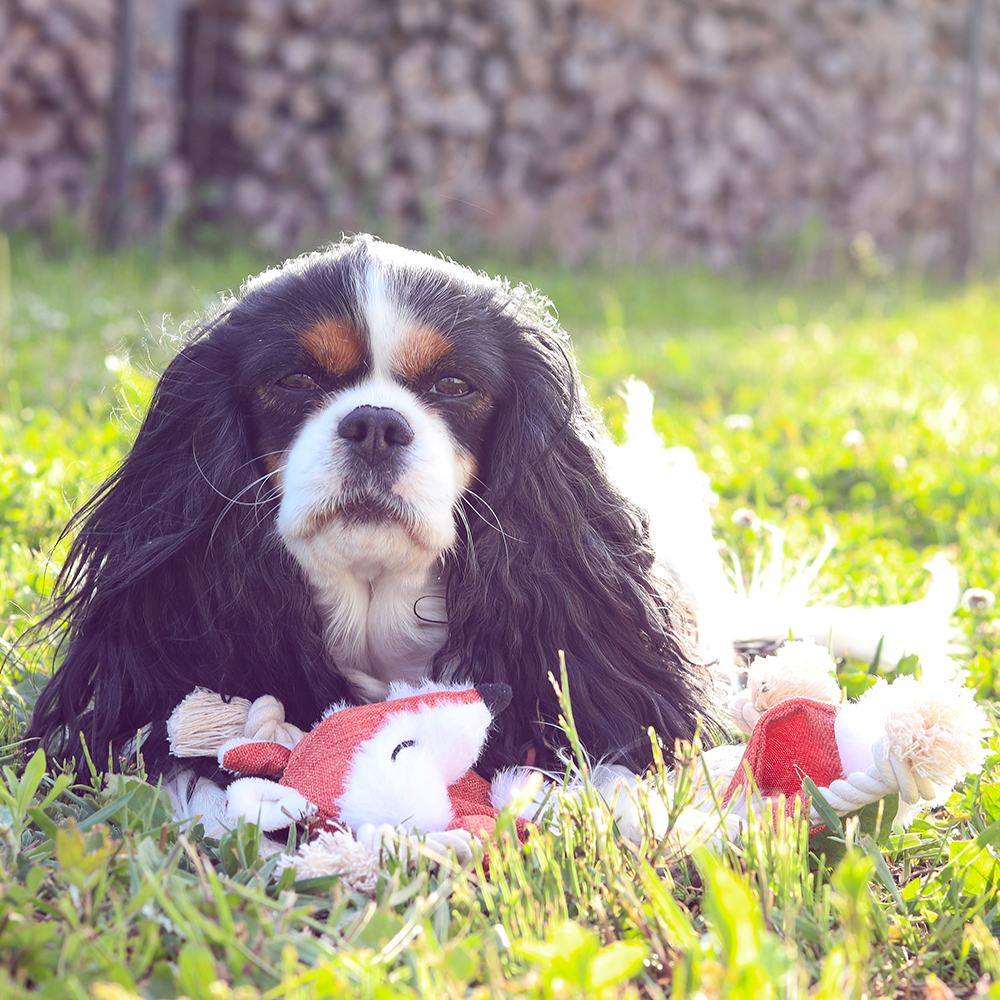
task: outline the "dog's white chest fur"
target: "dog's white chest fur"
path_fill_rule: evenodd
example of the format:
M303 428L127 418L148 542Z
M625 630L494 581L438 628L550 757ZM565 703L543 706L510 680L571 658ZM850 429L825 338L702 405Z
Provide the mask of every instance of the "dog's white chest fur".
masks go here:
M427 567L422 559L402 559L387 566L376 554L380 549L376 536L363 545L355 535L354 559L344 559L343 537L338 546L327 549L318 538L294 553L311 581L315 600L325 619L327 645L341 673L349 680L358 696L368 701L385 699L390 682L397 680L415 682L429 674L431 661L447 637L444 581L437 564ZM374 536L393 529L384 525L369 529ZM398 547L396 551L401 556L405 549Z

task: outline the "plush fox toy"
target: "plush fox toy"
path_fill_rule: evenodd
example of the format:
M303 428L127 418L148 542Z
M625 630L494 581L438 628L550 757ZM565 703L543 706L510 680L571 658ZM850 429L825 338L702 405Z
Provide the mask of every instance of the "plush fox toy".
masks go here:
M975 704L973 692L959 683L918 681L905 675L890 685L881 679L856 702L844 701L834 675L835 663L827 650L808 640L788 643L772 656L756 658L749 671L747 689L734 698L730 708L734 722L750 736L742 757L721 797L735 816L746 816L747 809L784 797L786 813L791 816L797 799L810 808L802 779L808 776L837 814L846 815L890 794L899 794L898 822L905 822L920 804L945 798L960 777L978 771L984 763L987 722L984 711Z
M217 753L221 766L232 773L260 776L282 775L277 782L261 777L243 777L229 785L227 812L231 818L245 817L270 832L304 820L313 830L338 824L356 830L366 823L391 824L412 833L428 833L461 828L476 834L492 833L497 812L490 799L490 783L470 769L481 753L493 715L476 687L461 689L424 690L416 694L399 687L386 702L357 706L336 706L291 749L280 743L243 738L226 741Z
M349 830L361 840L384 840L391 832L422 835L454 831L484 838L493 832L500 803L494 800L490 783L471 770L483 749L493 717L511 698L506 685L452 686L428 683L416 688L395 684L386 701L362 706L334 705L308 734L285 723L281 704L268 696L253 702L223 702L217 693L197 689L177 707L167 726L173 754L180 757L215 755L224 769L242 776L227 787L226 820L233 826L242 817L270 833L303 822L317 840L304 857L313 859L308 874L339 870L336 856L316 867L317 848L346 845L330 839L331 832ZM470 838L436 838L433 845L456 849L461 858Z

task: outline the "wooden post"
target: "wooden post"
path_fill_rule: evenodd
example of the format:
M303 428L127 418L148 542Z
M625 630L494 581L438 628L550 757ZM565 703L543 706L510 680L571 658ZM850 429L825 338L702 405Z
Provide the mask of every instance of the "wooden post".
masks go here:
M201 183L212 174L214 148L217 140L213 134L217 124L216 113L219 35L222 29L221 8L217 0L206 0L192 10L188 39L188 68L185 149L192 174L196 183Z
M10 246L7 234L0 229L0 397L6 394L9 402L8 379L13 376L14 364L11 327L12 315L12 288Z
M108 206L105 237L106 245L113 250L123 246L128 234L128 212L132 166L133 100L135 49L134 13L132 0L115 0L115 65L111 99L109 141Z
M975 230L974 222L975 206L975 164L978 148L978 126L980 99L980 72L983 52L984 0L971 0L968 22L967 47L967 76L965 130L960 168L957 213L955 223L955 248L953 266L953 276L960 285L966 282L970 262L974 252Z

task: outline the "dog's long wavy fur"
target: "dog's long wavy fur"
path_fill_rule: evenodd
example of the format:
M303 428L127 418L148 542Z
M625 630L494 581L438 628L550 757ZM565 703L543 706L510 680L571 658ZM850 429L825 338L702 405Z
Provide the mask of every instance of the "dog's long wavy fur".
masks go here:
M145 725L144 760L151 773L169 770L164 722L175 705L198 684L234 697L278 696L290 721L308 728L327 704L353 696L324 642L323 625L302 573L274 530L279 498L269 484L249 414L247 381L238 375L254 339L298 309L300 283L338 295L338 273L360 264L370 244L356 238L253 286L199 328L163 374L130 454L69 525L74 536L44 628L65 624L61 665L40 695L28 735L61 757L82 758L81 733L98 764L125 749ZM457 510L458 542L446 557L448 638L433 660L433 675L509 684L514 699L492 732L483 771L523 762L530 747L538 765L558 766L558 705L549 678L564 650L576 724L584 746L592 756L640 770L652 761L648 726L670 747L676 737L690 738L708 703L706 671L692 659L674 592L656 576L646 516L613 486L604 468L604 426L586 399L566 341L546 301L534 293L463 271L465 286L445 290L462 308L461 322L481 326L501 349L509 375L478 461L477 479ZM426 275L428 301L444 295L437 272Z

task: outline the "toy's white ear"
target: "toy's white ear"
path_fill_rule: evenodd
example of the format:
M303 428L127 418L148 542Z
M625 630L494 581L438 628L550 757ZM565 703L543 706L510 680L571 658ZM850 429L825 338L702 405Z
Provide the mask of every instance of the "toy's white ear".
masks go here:
M227 788L226 816L234 826L240 816L249 822L259 824L261 829L268 832L285 828L316 813L317 808L296 790L263 778L245 777L232 782Z
M440 682L424 679L416 683L411 683L404 681L394 681L390 684L388 693L384 700L389 701L399 700L405 698L447 692L463 692L473 689L474 685L470 681Z
M446 704L424 709L417 714L415 720L416 737L432 754L446 785L450 785L459 779L478 759L485 743L492 716L488 707L480 701L472 703Z

